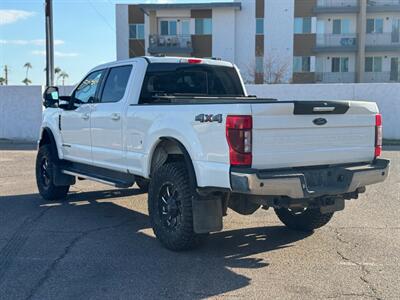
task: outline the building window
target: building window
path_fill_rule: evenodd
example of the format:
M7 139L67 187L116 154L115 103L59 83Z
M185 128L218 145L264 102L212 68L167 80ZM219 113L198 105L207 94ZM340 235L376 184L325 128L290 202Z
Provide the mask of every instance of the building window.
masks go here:
M382 57L366 57L365 60L365 72L382 72L382 66L383 62Z
M160 31L161 35L166 35L164 36L173 35L177 35L177 20L163 20L161 21L160 22Z
M261 74L264 73L264 58L262 57L256 57L256 64L255 71L257 74Z
M212 19L195 19L195 34L198 35L211 35L212 33Z
M393 81L400 81L400 61L399 57L392 57L391 59L391 63L390 80Z
M129 27L129 37L130 39L134 39L139 40L144 39L144 24L130 24Z
M257 18L256 21L256 34L259 35L263 35L264 33L264 19L262 18Z
M366 32L367 34L376 33L383 33L383 19L376 19L370 18L372 19L367 19L367 27Z
M332 72L336 73L337 72L342 72L340 73L349 72L349 58L347 57L333 57L332 60Z
M294 33L297 34L307 34L312 32L312 21L311 17L306 17L304 18L295 18L294 27Z
M293 68L293 72L298 73L306 72L310 72L311 70L311 57L307 57L295 56L294 59Z
M332 29L333 34L349 34L350 32L351 23L350 19L334 19L333 22L333 31Z

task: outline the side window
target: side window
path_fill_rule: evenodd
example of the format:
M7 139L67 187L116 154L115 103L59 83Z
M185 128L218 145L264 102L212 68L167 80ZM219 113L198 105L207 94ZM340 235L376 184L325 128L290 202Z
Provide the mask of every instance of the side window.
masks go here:
M128 81L131 73L132 67L131 65L127 66L124 66L111 68L106 80L104 86L103 92L101 98L101 103L111 103L120 101L124 96Z
M101 80L104 73L104 69L100 71L96 71L88 75L80 84L76 89L74 92L73 96L76 103L83 103L94 102L97 88Z

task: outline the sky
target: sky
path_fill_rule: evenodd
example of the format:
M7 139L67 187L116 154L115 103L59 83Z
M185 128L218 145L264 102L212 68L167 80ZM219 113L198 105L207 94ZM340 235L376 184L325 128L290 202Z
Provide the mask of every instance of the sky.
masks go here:
M166 3L195 2L213 2L208 0L100 0L53 0L53 15L55 47L55 66L60 68L68 74L65 84L76 84L89 70L97 65L116 60L115 3ZM44 0L0 0L0 77L4 77L4 66L7 65L9 70L9 85L20 85L26 76L26 70L23 66L28 62L33 66L29 71L28 78L35 84L45 84L45 47ZM214 2L221 2L226 0L214 0ZM61 80L58 80L57 84L61 84Z

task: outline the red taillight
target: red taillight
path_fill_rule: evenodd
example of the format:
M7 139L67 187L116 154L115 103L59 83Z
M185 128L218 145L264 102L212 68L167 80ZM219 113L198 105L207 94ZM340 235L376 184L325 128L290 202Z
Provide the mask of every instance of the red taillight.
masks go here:
M252 116L228 116L226 120L226 135L229 147L230 161L231 166L246 166L250 167L252 163Z
M383 140L382 131L382 118L381 114L377 114L375 117L375 157L379 157L382 153L382 138Z
M202 59L190 58L188 60L189 65L190 64L197 64L202 63Z

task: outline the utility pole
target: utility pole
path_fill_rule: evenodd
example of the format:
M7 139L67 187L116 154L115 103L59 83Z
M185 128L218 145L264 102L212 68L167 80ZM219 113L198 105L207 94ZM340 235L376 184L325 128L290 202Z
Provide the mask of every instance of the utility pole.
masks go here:
M53 28L53 17L52 4L52 0L45 0L45 5L46 39L46 86L54 86L54 51Z
M5 85L8 85L8 74L9 70L8 72L8 67L6 64L4 67L4 72L5 78L4 76L5 80Z

